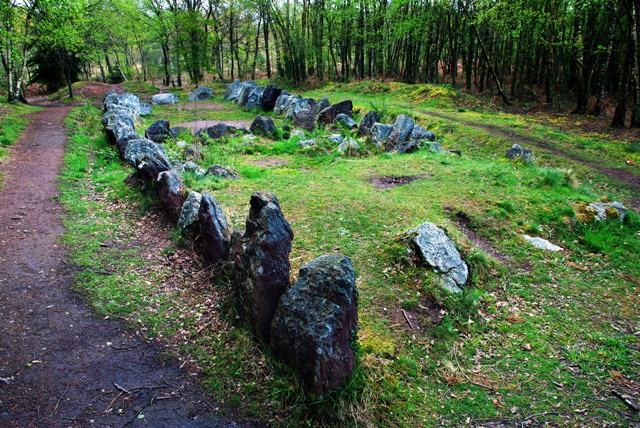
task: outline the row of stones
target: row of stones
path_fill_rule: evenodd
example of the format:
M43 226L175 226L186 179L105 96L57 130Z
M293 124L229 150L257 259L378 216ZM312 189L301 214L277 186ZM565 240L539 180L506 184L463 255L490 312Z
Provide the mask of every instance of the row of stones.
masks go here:
M135 95L109 93L105 98L103 124L109 140L117 146L122 154L137 170L141 178L152 181L160 201L171 221L177 221L184 230L198 231L200 248L207 263L219 271L229 266L232 272L235 306L241 323L246 324L258 339L271 346L274 354L298 370L301 378L310 390L320 395L343 385L352 375L356 360L355 351L357 324L357 295L353 267L349 258L342 255L324 255L303 266L295 283L290 288L290 265L289 256L294 233L283 215L275 195L265 192L256 192L251 197L245 232L235 231L231 234L219 203L208 193L187 192L181 177L167 157L163 145L142 137L135 132L139 111Z

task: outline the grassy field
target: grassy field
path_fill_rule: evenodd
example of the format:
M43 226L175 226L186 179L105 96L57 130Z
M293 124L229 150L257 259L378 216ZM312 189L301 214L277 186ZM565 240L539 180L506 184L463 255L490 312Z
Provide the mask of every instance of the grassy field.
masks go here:
M39 109L19 103L8 104L0 101L0 166L8 160L9 152L9 147L18 140L29 122L29 119L24 116ZM2 172L0 170L0 188L2 188L3 178Z
M359 294L359 364L351 384L321 399L304 394L294 374L253 341L248 333L233 327L234 314L229 301L229 279L225 275L206 280L206 268L177 269L189 264L192 254L188 241L164 229L153 197L124 183L132 169L118 159L116 147L108 146L100 130L100 112L92 107L76 107L68 121L71 136L61 188L68 215L65 222L72 261L80 270L75 284L102 315L124 317L137 332L173 343L176 355L202 374L204 384L221 404L238 406L247 414L277 426L480 426L492 423L514 426L527 423L556 426L626 426L640 423L639 417L616 394L640 402L640 310L637 303L640 284L640 218L631 212L626 220L584 225L576 220L575 207L582 203L619 200L636 209L639 189L611 178L610 168L638 174L639 149L624 133L615 135L584 130L569 116L507 114L488 103L443 86L364 82L326 85L304 94L336 101L353 98L358 118L374 108L390 123L398 113L408 113L437 136L444 148L462 150L462 156L421 150L410 155L382 154L369 144L351 156L339 154L326 142L311 150L297 148L296 141L230 138L204 145L203 167L218 163L234 168L243 178L235 181L185 174L185 183L196 191L209 191L220 202L232 227L243 230L250 195L259 189L276 193L284 214L295 232L291 257L293 277L302 265L323 254L342 253L353 259ZM400 241L401 234L427 220L446 229L471 267L471 282L461 295L449 295L437 287L434 273L412 266ZM183 109L172 106L154 106L154 116L143 120L142 131L156 119L170 119L172 124L198 120L250 120L256 116L222 100L224 85L213 86L215 108L199 108L186 101L187 91L178 91ZM503 155L515 141L534 150L536 165L507 161ZM543 237L566 249L558 253L542 252L524 242L523 233ZM370 183L373 179L400 176L419 178L405 185L383 190ZM170 140L166 145L171 157L180 158L183 150Z

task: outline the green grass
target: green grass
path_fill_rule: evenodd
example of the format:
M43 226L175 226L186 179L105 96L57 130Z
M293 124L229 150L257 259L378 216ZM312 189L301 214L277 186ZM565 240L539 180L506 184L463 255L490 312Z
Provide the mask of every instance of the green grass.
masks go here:
M9 147L18 140L26 128L30 121L27 115L39 110L39 108L34 107L18 103L6 104L8 103L0 103L0 188L2 188L3 177L2 172L2 166L6 161L9 155Z
M485 121L506 131L520 126L518 116L479 110L484 104L448 87L363 82L356 84L332 84L308 93L318 98L327 93L333 102L351 97L362 114L373 105L392 118L399 112L409 112L436 135L445 148L459 148L464 156L422 150L410 155L382 154L368 146L357 156L338 156L328 144L310 151L296 147L295 142L231 137L203 146L203 168L217 162L233 168L243 177L237 181L185 175L185 184L197 191L208 191L219 201L232 228L243 229L251 193L262 189L275 193L295 233L291 261L295 277L301 265L323 254L341 252L353 259L359 292L359 364L351 384L321 399L306 395L295 375L254 342L245 331L234 328L229 277L215 278L207 290L184 289L178 296L163 293L166 270L148 271L139 255L126 244L136 236L130 225L149 215L153 202L122 183L131 170L117 159L99 132L99 113L88 107L76 109L69 121L73 134L64 172L63 197L68 210L66 243L72 248L72 263L83 267L76 284L99 311L128 319L133 326L179 344L180 352L197 361L204 373L207 390L246 413L277 426L464 426L493 420L566 426L627 425L639 422L610 391L639 382L639 319L636 278L640 278L640 219L632 212L623 224L617 220L585 225L575 220L574 204L638 196L630 188L613 186L608 179L585 165L538 150L534 166L502 159L510 141L479 128L435 118L420 112L438 108L465 120ZM411 264L399 239L405 231L427 220L446 228L470 267L471 285L460 295L450 296L438 287L436 274ZM224 109L196 112L167 107L154 109L154 119L167 118L176 123L194 117L216 120L255 117L221 101L222 88L216 87L215 103L222 103ZM505 256L505 261L495 260L458 230L450 213L464 213L477 236ZM423 175L424 179L384 191L367 182L375 175ZM550 125L536 124L536 135L562 135L557 144L568 150L587 141L583 135L572 136ZM539 235L566 249L560 253L546 253L524 243L522 233ZM410 330L401 310L412 312L421 330ZM123 242L118 250L99 246L115 236ZM162 257L179 250L176 242L157 251ZM168 141L168 154L180 158L183 149ZM604 164L618 157L616 150L603 152ZM441 321L432 326L434 312Z

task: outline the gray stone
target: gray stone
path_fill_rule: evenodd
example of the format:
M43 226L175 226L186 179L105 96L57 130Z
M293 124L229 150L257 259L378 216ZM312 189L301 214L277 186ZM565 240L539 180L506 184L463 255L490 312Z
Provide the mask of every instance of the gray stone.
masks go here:
M186 193L184 189L182 180L178 172L174 170L167 170L169 171L164 171L159 174L155 184L156 191L162 206L170 221L177 222L183 205L186 199Z
M164 94L157 94L151 97L151 104L160 105L173 104L178 103L179 100L177 95L172 93L168 93Z
M194 191L190 191L181 209L181 210L177 226L181 233L194 233L197 228L199 216L198 217L202 196L200 193Z
M409 116L405 114L401 114L395 120L392 131L385 143L385 150L388 152L395 150L403 143L408 140L414 128L415 124L414 120Z
M374 111L367 113L361 121L359 125L357 136L360 137L369 137L371 134L371 129L375 123L379 123L380 119L379 115Z
M239 106L244 106L246 103L251 93L257 87L257 83L250 80L242 82L242 87L238 96L236 100Z
M124 109L113 109L105 113L101 121L108 139L113 144L115 144L117 140L128 135L136 134L135 126L136 120L135 115L130 110Z
M191 129L187 127L179 126L175 126L177 127L172 127L170 130L170 135L172 138L176 138L183 134L190 135L192 134Z
M247 110L262 109L262 104L263 98L262 98L265 88L266 87L258 86L253 89L249 95L245 104L244 103L244 108Z
M173 167L173 169L180 173L184 173L185 171L183 164L180 161L176 160L172 160L171 163Z
M440 143L434 142L430 144L428 150L431 152L442 152L443 150L443 149Z
M419 144L418 140L412 140L410 139L398 144L397 149L398 153L401 154L405 154L412 153L418 150L419 148Z
M132 134L128 134L123 137L119 138L116 142L116 144L119 150L122 157L124 157L125 152L126 154L126 149L130 141L139 139L143 139L146 137L140 136L141 135L130 133Z
M233 101L237 100L237 99L240 94L243 87L242 83L241 81L236 79L232 84L230 84L225 92L223 99L227 101Z
M337 144L338 145L342 143L344 139L344 137L340 134L332 134L327 138L331 141Z
M359 149L360 149L360 145L359 144L355 139L351 138L345 138L339 145L337 150L340 154L344 154L345 152L350 153Z
M427 141L431 142L435 141L435 135L432 131L428 131L420 125L415 125L410 135L409 139L419 142Z
M166 151L165 147L146 138L142 138L140 139L130 140L127 145L126 150L124 154L124 158L129 161L135 166L137 165L137 160L144 154L155 155L159 154L166 157Z
M271 83L266 86L264 91L262 95L262 107L264 111L273 111L278 97L282 94L283 90L279 88L274 84Z
M542 250L556 252L563 251L563 248L555 245L545 239L537 237L533 237L526 235L522 235L523 238L530 243L535 247Z
M239 177L235 172L230 169L218 164L214 164L207 169L206 174L216 176L221 178L228 179L237 180Z
M221 269L223 263L228 260L230 244L230 234L225 216L219 204L210 194L205 192L202 196L198 215L200 224L200 230L204 257L209 266L213 266L215 270Z
M213 95L212 91L209 87L205 86L200 86L193 91L192 91L188 97L188 100L193 102L205 100L211 98Z
M513 144L509 150L506 153L505 157L509 159L514 159L522 161L528 163L532 163L534 160L533 154L531 150L524 148L517 144Z
M152 109L151 105L148 103L140 103L140 116L147 116L152 115L153 112Z
M392 132L394 126L380 123L374 123L371 129L371 136L370 134L371 139L375 144L379 148L383 148L387 139L388 139Z
M201 160L202 154L202 150L200 146L196 145L192 146L190 146L186 148L184 152L182 157L183 161L191 161L196 162L200 160Z
M587 206L595 211L595 219L599 221L603 221L607 219L611 215L608 215L607 211L613 210L617 212L617 216L612 216L618 218L623 223L626 216L627 209L624 205L619 202L613 202L611 203L591 203Z
M303 140L296 143L298 147L307 148L312 147L316 145L316 140L314 139L309 139L307 140Z
M264 192L257 192L251 196L249 216L246 221L246 229L244 235L233 233L231 244L231 260L233 264L233 275L235 290L237 311L240 321L248 326L258 338L269 344L270 340L272 319L280 298L289 287L290 281L290 266L289 255L291 251L291 243L294 233L282 213L276 195Z
M142 175L151 180L155 180L162 172L174 169L171 162L166 155L166 150L163 146L145 138L140 139L131 139L128 143L123 157L127 160L140 171Z
M327 97L323 97L319 102L318 101L316 107L318 112L320 112L325 109L331 105Z
M157 143L162 143L167 138L171 136L170 129L170 122L167 120L158 120L149 126L145 132L145 137Z
M350 259L342 255L324 255L305 265L300 269L299 278L281 299L276 311L272 325L271 345L275 356L297 369L307 388L317 395L322 395L344 385L352 375L356 364L357 328L358 313L357 294L354 271Z
M290 138L305 138L305 133L303 130L299 130L295 129L290 131Z
M444 231L428 221L415 228L410 230L406 233L406 239L409 245L409 251L410 255L416 255L423 261L433 268L435 272L440 274L443 281L443 287L452 292L460 292L468 278L468 268L465 262L461 258L454 244L447 236Z
M219 139L228 134L228 129L227 125L221 122L210 127L198 130L196 133L197 136L205 142L207 138L214 139Z
M335 118L334 123L339 125L345 128L350 129L356 128L357 126L356 122L350 117L347 115L343 113L339 113Z
M287 90L283 90L276 100L274 107L274 113L278 115L284 115L290 103L294 100L300 97L295 97L291 95Z
M250 127L250 132L256 135L261 135L269 137L273 136L276 129L275 125L273 121L270 117L261 116L257 116L252 123Z
M118 94L110 91L105 97L103 103L105 113L112 110L128 110L132 115L135 122L137 122L141 113L140 99L136 94L128 93Z
M328 125L332 124L335 120L336 116L341 113L351 117L353 116L353 105L351 100L346 100L325 108L319 113L318 122L321 126Z
M202 169L200 168L198 164L190 160L183 164L183 168L185 172L189 172L194 173L199 176L203 176L207 173Z
M295 120L298 115L302 112L309 112L313 111L315 118L315 109L316 103L314 99L310 98L294 98L288 105L286 109L284 114L286 118L290 119Z
M315 129L316 115L316 111L315 106L307 110L303 110L295 113L294 119L294 126L295 126L309 132L313 131Z

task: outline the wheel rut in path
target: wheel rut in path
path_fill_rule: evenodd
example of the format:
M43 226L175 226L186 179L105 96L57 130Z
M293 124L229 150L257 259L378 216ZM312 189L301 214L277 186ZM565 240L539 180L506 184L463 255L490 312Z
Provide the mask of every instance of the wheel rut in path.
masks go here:
M193 378L179 367L176 361L165 358L161 344L151 343L124 331L122 323L97 318L71 290L71 275L65 267L65 251L60 242L62 206L57 200L57 178L65 149L66 131L63 123L71 107L50 107L32 115L33 120L22 139L12 147L12 159L2 166L5 177L4 188L0 190L0 427L255 427L218 417L213 410L214 405Z

